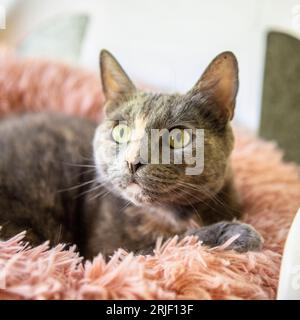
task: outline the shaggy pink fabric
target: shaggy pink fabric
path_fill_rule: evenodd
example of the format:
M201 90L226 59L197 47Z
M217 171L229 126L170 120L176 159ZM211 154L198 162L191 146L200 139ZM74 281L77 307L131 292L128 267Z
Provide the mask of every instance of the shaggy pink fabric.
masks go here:
M11 52L7 49L0 49L0 64L1 68L0 73L0 99L0 116L13 112L36 111L45 110L58 111L62 111L69 114L75 114L87 117L93 119L99 119L101 114L99 106L103 105L104 99L100 89L100 79L98 75L69 67L69 66L61 64L51 63L45 60L34 61L36 59L19 59Z
M83 263L75 248L65 250L63 244L51 249L45 244L31 249L23 240L24 232L7 241L0 241L0 299L171 299L175 298L208 299L275 299L282 251L287 233L296 210L300 205L300 189L299 168L292 164L283 163L281 154L272 143L262 141L244 132L238 132L237 139L232 161L243 203L245 215L244 220L255 226L265 239L265 244L262 252L238 254L232 251L227 251L222 247L210 249L203 246L192 236L178 242L176 237L163 244L158 243L155 256L135 256L120 249L107 264L100 253L92 262ZM16 111L33 110L53 110L73 113L92 118L98 118L103 100L100 90L98 76L57 63L30 59L23 60L4 52L0 56L0 116Z

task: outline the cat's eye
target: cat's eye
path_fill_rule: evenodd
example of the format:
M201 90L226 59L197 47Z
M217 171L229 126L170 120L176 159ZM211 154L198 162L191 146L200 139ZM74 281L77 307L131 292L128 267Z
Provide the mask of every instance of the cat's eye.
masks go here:
M119 124L113 128L112 132L112 136L115 141L120 144L125 143L129 141L131 136L131 128L125 124Z
M176 149L183 148L187 146L190 142L191 140L191 136L188 130L182 129L174 129L174 130L170 136L169 143L171 148Z

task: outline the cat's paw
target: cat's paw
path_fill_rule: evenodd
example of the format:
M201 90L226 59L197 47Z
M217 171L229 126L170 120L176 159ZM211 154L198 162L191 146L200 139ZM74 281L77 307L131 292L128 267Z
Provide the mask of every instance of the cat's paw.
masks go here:
M234 236L238 235L240 236L225 248L227 249L232 249L238 252L254 251L258 251L262 249L263 239L259 233L251 226L247 224L243 223L235 222L219 222L193 231L188 233L188 234L197 236L203 243L205 245L212 247L219 246L223 244Z
M262 237L253 227L249 225L244 223L239 223L233 222L228 224L223 228L218 240L219 245L224 243L228 240L235 235L239 234L239 237L230 244L226 249L232 249L239 252L254 251L258 251L262 249L263 241Z

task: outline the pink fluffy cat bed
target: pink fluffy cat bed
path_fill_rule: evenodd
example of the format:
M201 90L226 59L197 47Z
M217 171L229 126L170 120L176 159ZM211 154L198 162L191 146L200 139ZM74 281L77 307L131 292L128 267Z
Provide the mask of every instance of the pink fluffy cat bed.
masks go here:
M174 299L274 299L276 294L282 250L293 217L300 204L300 187L299 168L294 165L282 162L282 155L273 143L262 141L242 131L236 131L236 144L232 159L238 187L242 197L245 221L253 225L263 236L265 240L263 251L240 254L232 251L227 251L222 247L212 249L204 247L191 236L180 242L175 237L162 245L158 243L154 256L136 256L121 249L106 264L100 253L92 262L81 263L81 259L74 248L66 250L63 244L51 249L46 244L32 248L22 241L23 233L7 241L0 241L0 299ZM53 62L30 59L23 60L3 51L0 57L0 116L2 117L12 112L50 110L65 112L100 120L103 99L98 75L89 73Z

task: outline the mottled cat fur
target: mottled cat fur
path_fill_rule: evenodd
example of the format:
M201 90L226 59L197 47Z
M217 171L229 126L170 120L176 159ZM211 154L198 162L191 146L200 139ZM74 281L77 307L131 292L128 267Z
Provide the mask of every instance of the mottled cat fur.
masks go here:
M215 246L223 243L235 234L241 234L229 247L238 251L257 250L261 248L262 238L251 226L235 221L242 216L229 160L234 140L230 124L233 116L238 85L238 71L236 59L232 53L226 52L216 57L193 88L187 94L156 94L143 92L136 88L113 56L106 51L102 51L100 60L103 89L107 100L105 107L106 117L100 125L81 119L60 114L45 113L21 115L0 120L0 213L1 237L7 238L23 230L27 229L27 239L34 245L49 239L53 245L59 242L76 243L84 256L90 258L100 252L109 257L119 246L137 252L150 253L158 237L167 238L176 234L182 237L189 234L197 235L206 245ZM143 135L151 129L171 129L175 127L197 129L204 129L204 171L198 175L185 175L187 164L141 164L137 156ZM137 136L129 142L127 155L118 151L115 158L114 153L119 146L112 138L112 130L119 121L125 121Z

